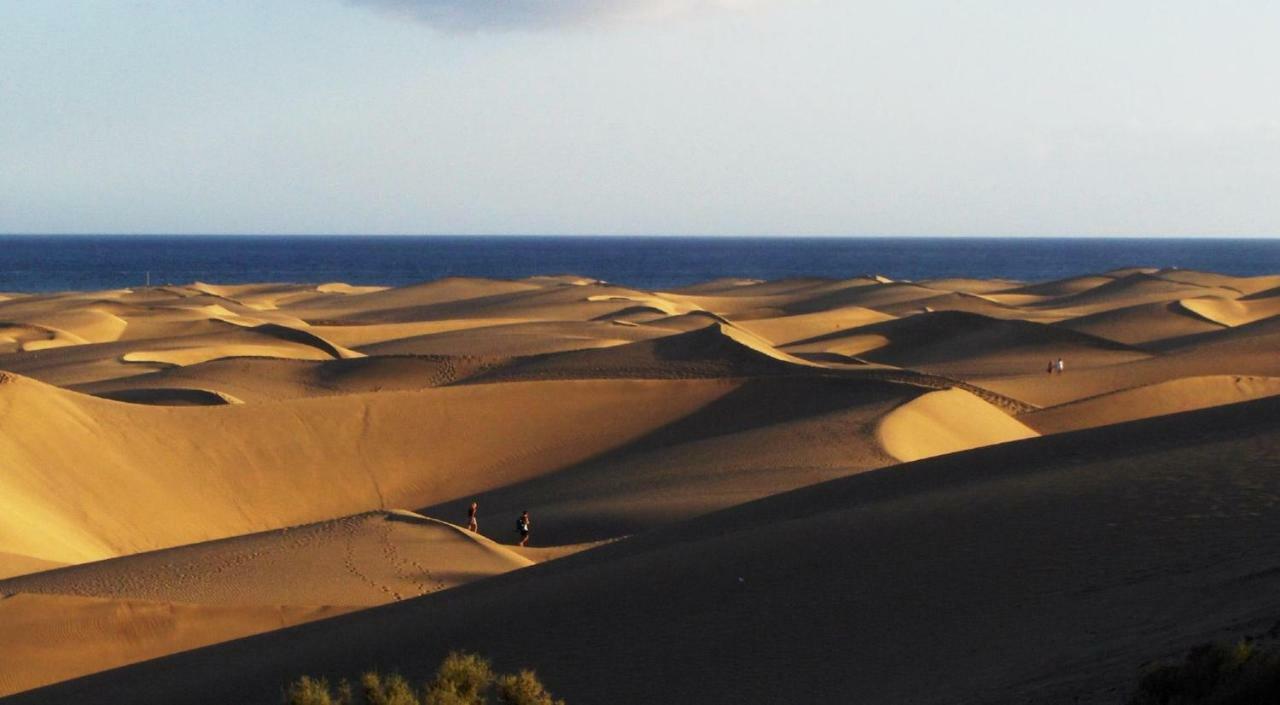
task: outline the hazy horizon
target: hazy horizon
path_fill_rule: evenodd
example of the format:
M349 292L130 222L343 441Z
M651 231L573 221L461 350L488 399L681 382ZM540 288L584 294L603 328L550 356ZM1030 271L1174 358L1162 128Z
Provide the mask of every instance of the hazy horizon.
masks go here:
M616 235L778 237L1276 237L1280 231L1280 94L1267 90L1280 49L1268 36L1280 19L1280 5L1252 0L1211 7L1185 0L1134 3L911 0L895 3L818 0L477 0L282 0L271 3L8 3L0 16L0 234Z
M1183 235L1168 235L1157 233L1130 235L1110 235L1008 234L1004 235L915 233L911 234L807 234L699 233L431 233L289 232L157 232L0 232L0 237L65 238L128 238L135 237L158 238L365 238L514 239L573 239L596 238L631 239L781 239L818 240L823 239L874 240L929 239L946 240L1198 240L1280 240L1280 235L1187 234Z

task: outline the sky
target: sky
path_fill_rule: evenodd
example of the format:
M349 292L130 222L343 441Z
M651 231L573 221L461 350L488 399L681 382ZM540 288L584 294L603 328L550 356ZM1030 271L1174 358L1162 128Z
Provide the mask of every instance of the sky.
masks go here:
M465 0L0 0L0 233L197 233L1280 236L1280 41L1280 4L1270 0Z

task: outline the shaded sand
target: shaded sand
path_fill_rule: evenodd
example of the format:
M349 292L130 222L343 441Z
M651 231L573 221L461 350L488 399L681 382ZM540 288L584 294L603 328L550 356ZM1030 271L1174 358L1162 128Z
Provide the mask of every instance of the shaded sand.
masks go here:
M90 695L98 702L274 703L281 684L301 673L343 676L375 664L421 678L448 648L464 647L492 655L500 667L531 666L569 702L649 703L678 698L699 703L843 702L848 692L875 703L1030 702L1114 703L1144 661L1180 652L1203 640L1265 630L1280 613L1280 577L1273 568L1280 545L1280 462L1275 455L1280 404L1267 400L980 449L847 478L771 498L462 588L131 667L14 698L15 703L66 702ZM511 634L547 635L534 648Z
M968 379L984 388L1040 406L1052 406L1111 392L1183 378L1223 375L1280 377L1280 356L1274 354L1280 344L1280 318L1273 318L1233 328L1219 328L1209 332L1161 341L1152 351L1153 357L1129 363L1094 367L1074 364L1077 360L1067 357L1067 375L1061 376L1040 373L994 377L974 376Z
M182 367L167 368L148 374L113 379L72 386L75 390L115 399L118 394L143 394L149 390L185 389L216 390L221 394L248 402L265 402L305 397L395 391L412 391L447 385L509 363L509 359L462 356L385 355L346 360L309 361L255 358L228 358Z
M1120 277L1106 283L1068 296L1055 298L1050 302L1041 302L1040 307L1067 308L1080 313L1091 313L1128 305L1206 296L1217 296L1223 298L1235 298L1241 295L1240 291L1220 286L1208 286L1192 283L1185 283L1163 278L1155 274L1138 272Z
M15 595L0 596L0 651L6 656L0 667L0 696L169 654L340 614L347 609L334 607L243 607L121 600L55 595ZM95 702L95 696L78 698L78 702Z
M1160 302L1109 310L1066 320L1059 323L1061 327L1131 345L1142 345L1195 334L1220 330L1223 325L1201 316L1193 314L1178 301L1170 303Z
M966 377L988 374L1044 372L1048 361L1061 357L1070 357L1077 365L1102 366L1148 358L1149 353L1112 341L1040 323L999 319L968 312L949 311L925 313L860 327L844 332L796 342L785 349L794 352L834 352L880 363Z
M1042 433L1056 433L1240 402L1280 394L1280 377L1211 376L1182 378L1100 395L1022 415L1018 420Z
M105 399L130 403L172 406L214 406L245 403L243 401L227 393L208 389L153 386L135 387L102 392L98 395Z
M896 461L884 448L875 431L883 418L928 391L905 384L866 380L768 378L752 380L696 412L628 445L557 472L476 495L483 517L482 528L502 540L515 541L512 519L525 509L534 509L533 546L573 544L634 534L719 509L802 486L892 464ZM446 503L422 508L422 513L463 521L464 504ZM962 397L940 399L940 408L955 400L971 411L976 406L1018 425L999 410L970 396L972 406Z

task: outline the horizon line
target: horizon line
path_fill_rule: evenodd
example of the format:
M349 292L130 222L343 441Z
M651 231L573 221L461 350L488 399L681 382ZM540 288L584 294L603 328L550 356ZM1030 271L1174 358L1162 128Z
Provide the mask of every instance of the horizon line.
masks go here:
M1154 239L1179 240L1257 240L1280 239L1280 234L1162 234L1158 233L1134 234L916 234L772 234L700 233L408 233L316 232L168 232L160 231L138 232L77 232L0 232L0 237L268 237L276 238L307 237L430 238L552 238L575 239L597 238L616 239L767 239L772 240L793 239L1022 239L1131 240Z

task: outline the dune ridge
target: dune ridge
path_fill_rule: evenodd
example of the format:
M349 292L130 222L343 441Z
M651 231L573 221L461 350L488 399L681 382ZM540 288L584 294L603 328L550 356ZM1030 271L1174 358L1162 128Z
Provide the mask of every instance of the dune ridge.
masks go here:
M911 282L878 275L762 281L731 277L668 291L648 291L575 273L498 281L464 276L400 287L315 283L196 284L0 297L0 596L0 697L13 702L268 702L296 674L352 675L371 666L419 671L450 647L479 648L503 665L532 665L571 702L734 702L841 701L854 691L869 702L1104 702L1143 659L1280 616L1273 579L1280 374L1280 279L1134 266L1045 283L951 278ZM513 519L524 509L533 513L532 546L519 547ZM470 501L479 502L479 534L464 530ZM539 635L532 654L511 641L511 632Z

